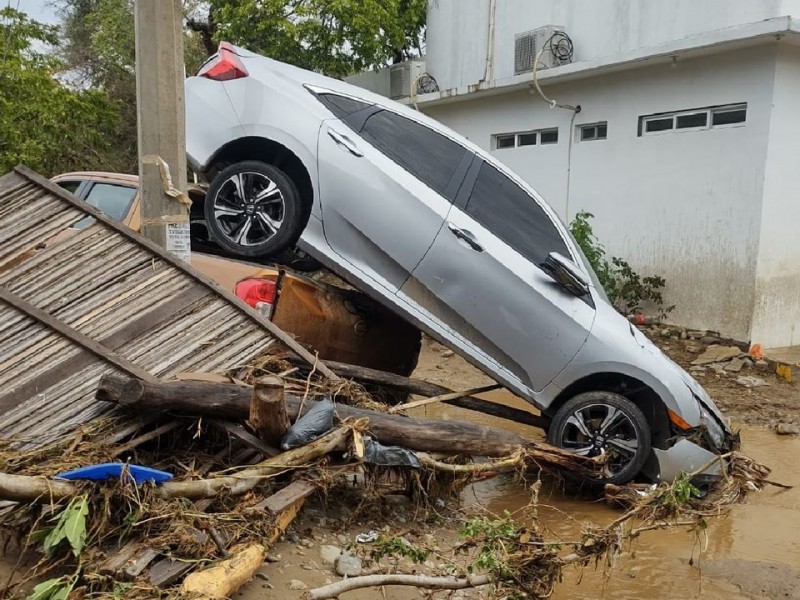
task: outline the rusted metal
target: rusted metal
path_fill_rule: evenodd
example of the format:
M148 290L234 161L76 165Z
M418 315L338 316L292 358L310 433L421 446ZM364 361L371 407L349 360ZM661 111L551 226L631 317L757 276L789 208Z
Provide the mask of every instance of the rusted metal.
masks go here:
M103 374L131 375L151 381L191 370L218 371L248 363L279 341L313 364L314 357L277 326L255 314L238 299L146 239L120 225L29 170L22 168L0 179L0 439L24 437L31 443L46 443L93 418L112 411L111 405L94 399L97 383ZM88 215L97 221L73 236L58 235Z

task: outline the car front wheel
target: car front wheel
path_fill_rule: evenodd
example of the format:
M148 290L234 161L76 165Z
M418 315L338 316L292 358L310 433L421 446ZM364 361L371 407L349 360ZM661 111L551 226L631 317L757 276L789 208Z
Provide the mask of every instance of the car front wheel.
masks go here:
M558 410L552 420L548 433L548 439L551 444L583 456L593 457L603 455L605 459L602 483L623 484L633 479L642 469L651 451L651 435L650 428L643 413L633 402L622 396L608 392L587 392L571 398Z
M245 161L230 165L219 173L210 184L204 205L204 213L209 235L221 248L233 254L248 257L272 256L294 245L304 228L302 202L295 185L287 175L275 166L256 161Z

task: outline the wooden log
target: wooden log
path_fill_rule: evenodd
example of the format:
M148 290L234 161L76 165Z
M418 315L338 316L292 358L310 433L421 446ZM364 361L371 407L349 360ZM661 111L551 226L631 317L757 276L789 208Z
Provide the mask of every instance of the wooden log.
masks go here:
M350 428L344 425L308 444L288 451L231 475L198 480L170 481L163 483L154 490L155 495L165 498L183 497L192 500L212 497L223 491L232 495L240 495L250 490L266 478L287 471L294 467L300 467L336 450L345 448ZM38 500L60 499L74 495L79 489L75 482L54 480L38 476L25 476L0 473L0 499L32 502Z
M282 379L274 377L262 377L255 381L250 406L249 421L257 432L261 440L276 447L289 428L290 424L286 410L284 391L284 383Z
M229 598L245 583L252 577L261 566L266 555L266 547L260 544L251 544L236 552L230 557L207 569L188 575L181 586L181 592L199 600L225 598Z
M338 404L337 411L339 418L369 418L368 431L380 442L426 452L498 457L510 454L519 447L531 444L529 440L506 430L465 422L409 418ZM103 376L98 391L98 396L141 410L174 411L188 414L237 419L248 418L251 393L249 388L232 384L185 381L161 382L156 383L132 379L127 380L111 376ZM286 395L286 407L290 419L295 422L302 400ZM304 403L303 413L315 405L315 401L309 399Z
M338 375L364 383L376 385L406 392L412 394L429 397L453 393L449 388L436 384L387 372L349 364L331 361L321 361ZM539 428L546 428L549 424L549 418L535 415L529 412L471 396L452 398L442 402L446 404L510 420L514 422Z

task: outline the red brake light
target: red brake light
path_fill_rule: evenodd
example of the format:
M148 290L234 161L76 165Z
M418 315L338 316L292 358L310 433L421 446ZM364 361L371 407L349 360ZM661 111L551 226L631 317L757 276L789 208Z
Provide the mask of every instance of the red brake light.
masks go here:
M253 278L239 281L235 287L235 294L253 308L257 308L259 303L269 304L270 306L274 304L277 296L277 287L276 282L268 279Z
M226 81L246 77L248 76L248 72L239 56L233 51L233 47L228 42L221 42L219 46L218 53L207 61L198 71L197 76L204 77L218 81Z

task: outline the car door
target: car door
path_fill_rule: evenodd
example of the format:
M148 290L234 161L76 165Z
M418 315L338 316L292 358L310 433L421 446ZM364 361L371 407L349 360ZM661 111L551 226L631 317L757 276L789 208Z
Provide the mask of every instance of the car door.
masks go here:
M549 252L558 252L569 258L571 254L560 229L534 196L511 178L484 159L476 157L455 202L431 248L399 293L402 298L431 312L459 336L503 368L526 388L538 392L549 384L577 353L590 332L595 311L590 297L579 298L564 290L540 268Z
M361 274L368 277L391 293L396 293L418 264L432 243L446 216L470 161L468 153L462 146L418 122L389 110L338 94L317 92L318 96L338 118L323 121L319 134L318 151L319 189L325 238L331 249Z

